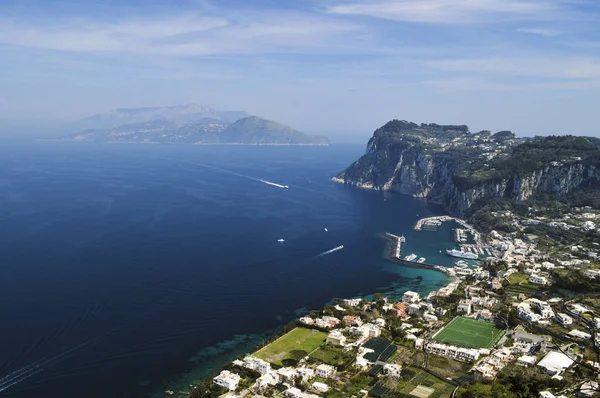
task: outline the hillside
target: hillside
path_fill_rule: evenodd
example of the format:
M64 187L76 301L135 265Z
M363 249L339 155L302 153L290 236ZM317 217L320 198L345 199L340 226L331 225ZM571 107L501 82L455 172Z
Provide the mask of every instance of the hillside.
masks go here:
M157 120L149 122L135 123L107 129L89 129L71 136L68 140L91 142L163 143L214 144L274 145L328 145L329 141L324 137L312 137L279 123L251 116L239 120L233 123L228 123L218 119L206 118L194 121L177 121Z
M521 201L547 194L560 198L582 189L595 189L600 182L600 151L597 140L592 138L568 136L519 139L511 131L502 131L495 134L485 131L473 134L466 126L448 126L433 124L417 124L409 122L394 120L375 131L368 144L366 154L337 176L334 181L370 189L392 191L423 198L442 204L452 213L461 216L467 215L474 206L489 198L501 198L513 201Z
M219 136L219 142L224 143L257 144L303 145L329 145L329 140L325 137L317 137L309 136L288 126L272 121L252 116L240 120L228 126Z
M88 129L109 129L121 126L159 121L182 122L194 122L206 119L214 120L224 123L231 123L243 118L249 116L246 112L240 111L218 111L206 105L191 104L174 106L131 108L120 108L97 114L78 121L72 127L80 131Z

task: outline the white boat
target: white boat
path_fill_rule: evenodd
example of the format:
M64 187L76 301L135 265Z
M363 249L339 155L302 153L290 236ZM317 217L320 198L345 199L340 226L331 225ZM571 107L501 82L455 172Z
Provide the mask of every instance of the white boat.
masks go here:
M285 185L282 187L285 189L289 189L289 186Z
M457 262L455 263L457 267L459 267L464 268L468 266L468 263L464 260L457 260L459 261L455 261Z
M446 252L449 256L466 259L470 259L475 260L479 258L477 254L460 250L453 249L451 250L446 250Z
M424 263L426 260L426 258L422 257L418 259L417 262L418 263Z
M328 232L328 229L326 228L323 229L325 230L323 231Z
M282 243L286 241L282 238L277 240L279 241L278 242Z
M416 257L417 259L417 255L413 253L414 254L411 254L405 257L404 260L409 261L413 261Z

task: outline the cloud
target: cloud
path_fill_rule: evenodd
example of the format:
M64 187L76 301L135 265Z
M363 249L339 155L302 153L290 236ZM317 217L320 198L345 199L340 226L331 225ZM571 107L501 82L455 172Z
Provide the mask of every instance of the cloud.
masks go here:
M399 21L426 23L447 23L451 24L472 23L484 23L496 21L505 21L509 19L519 19L534 20L547 19L558 11L564 8L561 1L537 0L377 0L373 1L363 0L333 6L328 9L329 13L348 15L359 15Z
M306 13L281 13L264 12L233 14L227 17L208 17L178 16L126 19L111 21L99 21L87 19L59 19L47 24L19 23L0 19L0 43L12 46L84 53L118 53L175 56L203 56L229 54L251 54L309 52L326 53L332 51L347 52L351 49L336 47L340 41L335 39L360 30L360 25Z
M484 58L466 59L452 59L432 61L427 62L427 65L435 69L450 72L490 75L510 77L522 77L546 79L589 80L600 79L600 59L591 57L530 56L529 58L523 57Z
M526 33L536 35L551 37L560 35L562 33L559 31L554 29L544 28L519 28L515 31L522 33Z

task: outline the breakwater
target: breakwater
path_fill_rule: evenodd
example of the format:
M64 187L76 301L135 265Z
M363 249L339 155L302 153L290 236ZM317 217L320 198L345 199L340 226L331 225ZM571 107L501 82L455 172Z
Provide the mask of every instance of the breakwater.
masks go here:
M420 263L419 262L406 260L401 257L402 250L401 249L402 242L402 238L390 233L386 232L381 235L385 238L391 241L390 248L388 255L389 260L400 265L406 266L414 268L428 269L437 271L442 272L448 275L452 275L451 269L442 266L430 264L424 262Z

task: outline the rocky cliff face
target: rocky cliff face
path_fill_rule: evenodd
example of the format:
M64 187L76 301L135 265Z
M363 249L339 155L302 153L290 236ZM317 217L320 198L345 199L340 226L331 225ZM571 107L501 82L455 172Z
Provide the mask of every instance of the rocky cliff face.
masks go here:
M594 163L580 157L570 156L550 162L537 161L533 166L518 168L522 159L512 159L523 155L514 153L521 142L515 141L507 145L505 131L495 141L493 137L484 139L463 129L457 131L451 129L459 126L416 125L404 122L389 127L390 123L375 132L369 143L366 154L337 176L333 181L370 189L391 191L427 199L445 206L453 214L463 217L478 200L493 197L500 197L518 201L526 200L537 194L545 193L559 196L568 194L580 188L600 181L600 168ZM584 153L597 155L598 149Z

